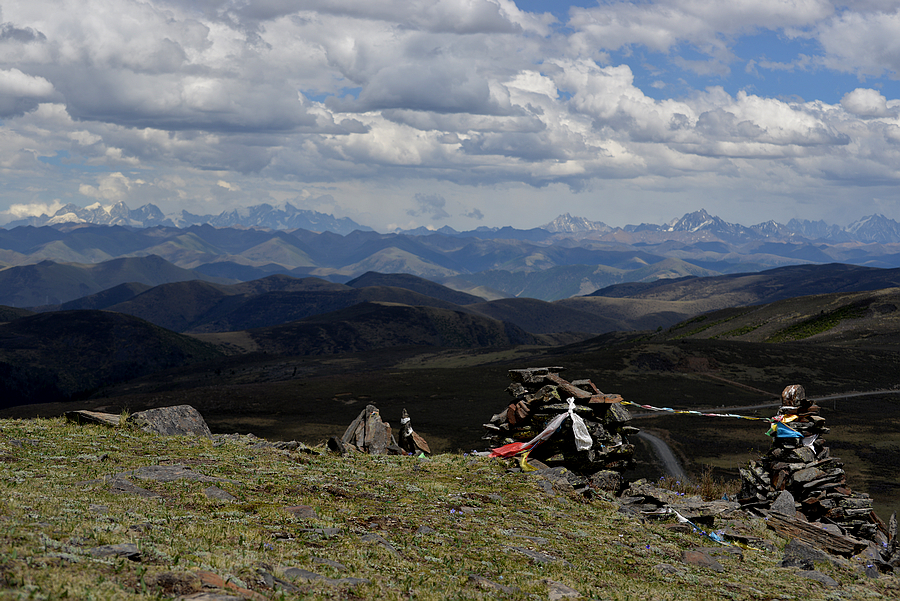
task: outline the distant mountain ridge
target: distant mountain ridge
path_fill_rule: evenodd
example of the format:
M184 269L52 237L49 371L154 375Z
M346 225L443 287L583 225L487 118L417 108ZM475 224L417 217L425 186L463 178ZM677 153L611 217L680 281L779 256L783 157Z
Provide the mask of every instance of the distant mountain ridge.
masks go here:
M185 228L190 226L207 224L217 227L257 227L273 229L305 229L313 231L329 231L341 234L347 234L355 230L372 231L370 227L361 225L348 218L336 218L332 215L310 210L299 209L287 202L281 207L263 204L223 212L217 215L195 215L185 210L165 216L160 209L151 203L134 210L130 209L122 200L110 206L103 206L98 202L83 208L70 203L59 209L53 214L30 217L7 224L6 229L29 224L36 227L80 223L95 225L115 225L139 228L162 226Z
M787 240L796 239L887 244L900 243L900 223L881 214L866 215L845 228L821 221L791 219L786 225L771 220L751 226L730 223L701 209L664 224L643 224L612 227L605 223L565 213L548 223L524 231L510 227L480 227L474 230L458 231L448 226L437 229L423 227L395 232L406 235L423 236L438 234L455 237L470 237L486 239L516 239L537 242L568 236L578 237L604 235L613 236L618 232L641 236L673 234L712 237L731 243L741 243L768 239ZM51 215L34 216L8 223L6 229L29 225L36 227L72 224L115 225L136 228L147 228L160 226L184 228L200 225L209 225L219 228L263 228L277 230L303 229L315 232L330 232L345 235L355 231L376 231L347 218L298 208L286 202L280 208L266 203L222 212L217 215L195 215L185 210L167 215L151 203L132 210L122 200L108 207L97 203L82 207L69 203Z

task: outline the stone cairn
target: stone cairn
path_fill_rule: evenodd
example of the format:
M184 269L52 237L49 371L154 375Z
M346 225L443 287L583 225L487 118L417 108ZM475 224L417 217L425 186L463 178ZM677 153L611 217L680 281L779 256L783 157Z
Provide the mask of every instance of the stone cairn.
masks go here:
M888 529L872 509L872 501L867 494L855 493L847 486L842 462L832 456L822 436L829 432L823 417L819 416L819 407L807 398L802 385L790 385L782 393L782 405L775 419L797 432L803 437L776 436L767 454L759 461L751 462L748 468L741 468L742 487L738 500L745 509L767 512L771 510L792 516L800 513L807 522L819 522L839 526L841 533L875 542L882 545L888 542Z
M558 374L566 369L561 366L510 370L508 374L513 383L506 389L514 400L484 426L488 431L486 438L494 448L515 442L527 442L541 432L553 418L569 409L567 398L574 398L575 412L582 417L592 440L592 447L584 451L577 451L571 420L566 420L559 431L534 449L527 457L537 460L551 468L564 467L583 476L598 476L591 481L611 480L612 484L598 486L608 490L621 486L621 472L633 466L634 445L628 442L627 435L637 433L638 429L627 425L631 418L630 413L619 404L623 400L620 395L602 393L589 379L567 381Z

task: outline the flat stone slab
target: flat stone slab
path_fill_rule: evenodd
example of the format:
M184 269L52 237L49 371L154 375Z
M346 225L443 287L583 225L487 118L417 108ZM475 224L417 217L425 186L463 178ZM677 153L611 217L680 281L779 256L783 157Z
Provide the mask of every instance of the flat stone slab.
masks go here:
M88 553L95 557L118 557L125 558L132 561L141 561L141 553L136 544L130 543L123 543L121 544L105 545L89 549Z
M84 410L77 410L75 411L69 411L64 413L64 417L69 421L80 424L96 424L114 427L119 427L121 420L121 415L107 413Z
M153 465L146 466L118 474L117 477L132 477L144 480L150 480L162 482L170 482L183 479L204 482L229 482L229 480L208 476L192 470L189 466L179 465Z

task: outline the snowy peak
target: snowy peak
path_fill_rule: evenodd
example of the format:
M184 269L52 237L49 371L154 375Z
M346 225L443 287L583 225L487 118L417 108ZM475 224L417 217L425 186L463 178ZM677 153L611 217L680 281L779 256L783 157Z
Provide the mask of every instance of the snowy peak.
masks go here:
M729 223L716 216L711 215L704 209L687 214L662 231L698 234L705 234L725 241L738 242L760 238L759 234L751 229L741 225Z
M607 232L612 231L611 227L602 222L594 222L582 217L573 217L568 213L559 216L551 222L539 227L553 233L582 233L595 231L602 232Z
M874 214L863 218L850 224L845 230L854 239L861 242L880 243L891 243L900 242L900 223L899 223L880 214Z
M347 218L336 218L331 215L308 210L301 210L287 203L281 208L265 204L223 212L218 215L194 215L184 210L166 217L158 207L150 203L132 211L124 202L120 201L106 208L98 202L83 208L68 203L52 216L43 215L8 224L7 228L23 225L39 226L78 223L97 225L114 225L144 228L159 226L178 227L182 228L197 225L209 224L218 227L259 227L273 229L305 229L313 231L329 231L341 234L347 234L355 230L373 231Z

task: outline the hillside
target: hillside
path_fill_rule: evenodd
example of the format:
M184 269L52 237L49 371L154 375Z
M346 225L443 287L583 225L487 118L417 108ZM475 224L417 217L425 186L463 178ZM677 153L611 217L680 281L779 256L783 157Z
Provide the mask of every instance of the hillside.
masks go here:
M420 277L406 273L390 273L366 272L366 273L350 281L346 285L355 288L382 286L406 289L437 299L462 306L482 302L486 299L480 297L455 290Z
M253 346L246 349L284 355L324 355L413 346L465 348L507 346L522 344L542 344L544 341L511 324L454 310L424 306L415 306L378 302L361 302L344 309L309 317L302 320L265 328L253 329L241 334L253 341ZM210 342L231 343L235 335L226 334L196 334L199 339Z
M829 345L896 348L900 340L900 287L873 291L839 293L798 297L750 307L725 309L700 315L680 323L656 335L653 339L726 339L753 342L784 342L799 341Z
M48 260L32 265L18 266L0 270L0 304L18 307L33 307L51 305L58 305L126 283L136 283L153 286L165 283L192 280L223 281L203 274L178 267L157 256L148 256L137 258L121 258L94 264L76 264L60 263Z
M701 278L691 277L642 283L638 282L616 285L598 290L589 296L674 301L693 301L705 299L713 300L720 308L758 304L807 295L883 289L900 285L900 269L883 269L843 264L805 265L783 267L756 273L743 273Z
M160 328L147 322L127 315L98 311L65 311L31 315L0 325L0 404L5 407L27 403L65 401L99 388L163 370L217 357L222 353L210 345Z
M755 548L722 547L693 532L677 529L674 519L644 520L609 496L597 495L591 500L574 495L564 478L519 471L512 463L460 454L425 457L354 455L343 457L297 443L282 444L224 432L210 437L161 436L126 427L80 426L56 420L4 420L0 425L6 436L0 443L0 494L13 502L4 507L4 537L0 539L5 593L16 597L135 600L168 599L435 599L558 599L572 597L623 599L713 599L725 593L736 601L784 597L786 589L799 598L897 598L897 578L865 578L859 559L815 564L816 572L781 567L787 541L766 528L763 520L740 517L716 518L715 527L756 540ZM716 558L703 566L702 554Z

